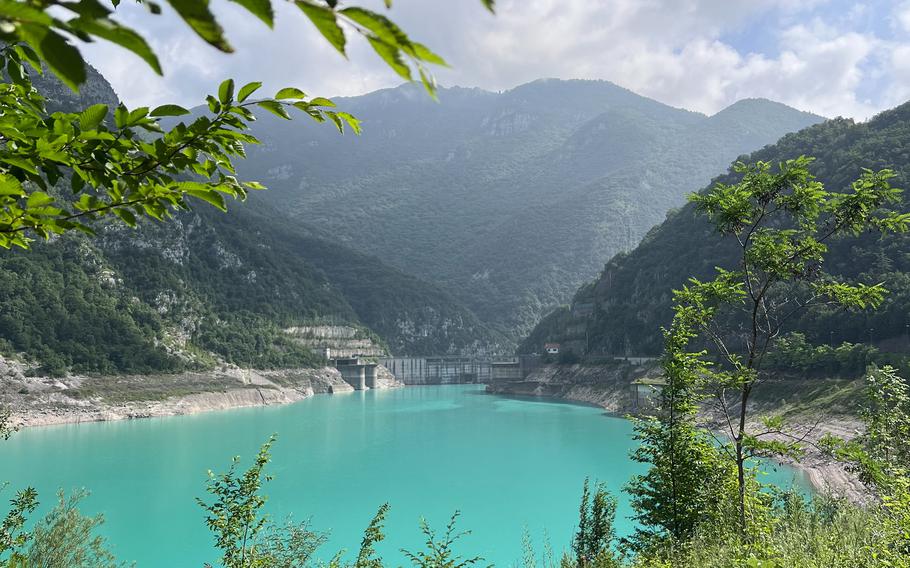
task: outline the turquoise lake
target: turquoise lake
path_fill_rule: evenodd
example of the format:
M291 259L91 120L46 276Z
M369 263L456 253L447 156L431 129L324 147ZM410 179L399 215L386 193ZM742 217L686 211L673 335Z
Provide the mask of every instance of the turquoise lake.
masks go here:
M619 498L618 531L630 532L629 507L619 489L642 467L627 458L633 445L631 424L593 407L486 395L480 385L409 387L314 397L293 405L235 410L190 416L29 429L0 444L0 479L11 483L1 498L8 501L11 490L30 484L39 490L45 512L59 489L89 488L91 495L81 506L85 513L102 512L107 520L103 530L119 559L136 562L138 567L199 567L217 557L195 497L203 497L207 470L226 471L232 456L241 455L244 468L271 433L279 435L268 471L275 478L263 490L269 495L268 512L275 518L311 519L312 528L331 531L331 541L320 550L326 559L343 547L355 554L364 528L382 502L392 505L386 526L387 540L378 547L388 561L404 564L399 548L418 550L424 542L417 526L421 515L441 530L455 509L462 511L459 527L474 531L457 548L467 556L479 555L500 566L518 565L525 527L539 545L547 534L557 555L570 543L584 476L603 480ZM792 470L782 469L770 475L777 484L804 483Z

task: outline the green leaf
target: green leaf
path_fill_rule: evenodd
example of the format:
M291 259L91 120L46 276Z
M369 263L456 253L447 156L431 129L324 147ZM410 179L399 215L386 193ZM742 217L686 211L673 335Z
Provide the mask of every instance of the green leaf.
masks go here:
M332 100L322 97L317 97L308 102L310 105L315 106L331 107L335 107L336 105Z
M7 174L0 174L0 196L20 196L24 194L24 191L20 182L14 176Z
M428 63L443 66L448 66L447 62L441 57L433 52L427 47L425 45L415 42L411 43L417 58Z
M129 112L126 124L128 126L133 126L142 122L148 115L149 110L148 107L140 107Z
M157 74L162 75L162 70L157 57L143 37L131 29L123 26L112 20L106 18L92 19L81 17L68 22L72 27L116 44L134 53L145 61Z
M55 201L53 197L42 191L36 191L29 194L26 203L26 208L33 209L46 206L51 204Z
M166 104L157 107L148 114L153 117L167 117L180 116L190 114L190 111L178 105L172 104Z
M297 5L320 32L339 53L346 56L345 46L346 40L344 32L338 23L335 12L329 8L312 3L308 0L296 0Z
M408 81L412 80L411 70L401 57L400 50L374 37L368 37L369 42L377 54L400 76Z
M38 173L37 169L34 163L23 158L12 156L0 156L0 161L17 167L36 176Z
M95 130L101 123L107 115L109 109L107 105L103 104L95 104L85 109L79 116L79 122L82 130Z
M219 97L219 101L223 104L227 104L232 101L234 92L234 81L231 79L227 79L220 84L218 92Z
M42 10L38 9L27 3L18 1L2 0L0 3L0 16L3 19L23 23L31 23L43 26L48 26L52 25L52 18Z
M362 134L361 121L354 116L346 112L338 112L337 115L339 117L347 123L355 134Z
M301 90L297 88L291 87L280 89L275 96L276 99L302 99L306 97L306 94Z
M392 46L400 47L405 46L410 46L411 44L406 34L393 22L388 18L380 14L358 7L350 7L340 11L341 14L373 33L376 37Z
M227 211L226 204L223 195L213 190L186 189L185 193L204 201L214 206L222 211Z
M113 214L123 221L126 224L131 227L137 227L137 218L132 212L127 209L117 207L111 210Z
M126 127L128 122L130 113L129 112L124 105L121 104L115 111L114 118L115 116L115 124L117 128L122 128Z
M19 26L20 35L39 55L62 81L74 91L78 91L78 86L86 81L86 73L84 60L78 50L67 42L65 38L54 31L39 25L27 23Z
M262 82L251 82L242 87L239 92L237 98L238 102L244 102L248 97L262 86Z
M259 106L280 117L285 119L290 120L291 118L282 104L276 101L270 100L266 100L255 103Z
M482 4L492 13L496 12L495 11L495 0L481 0Z
M23 44L15 45L15 51L19 54L21 58L28 62L33 69L40 74L43 74L43 70L40 58L35 52L34 50L27 45Z
M252 14L261 20L270 28L272 28L274 24L274 12L270 0L231 0L247 9Z
M201 0L168 0L169 3L186 23L204 40L218 49L229 54L233 49L224 37L222 28L217 22L208 7L208 3Z

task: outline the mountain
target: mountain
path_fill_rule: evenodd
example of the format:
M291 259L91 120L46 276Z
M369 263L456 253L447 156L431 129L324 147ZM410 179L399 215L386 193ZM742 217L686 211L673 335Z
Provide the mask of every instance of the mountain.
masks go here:
M135 230L118 225L102 226L98 239L74 234L35 244L31 251L0 251L0 354L34 360L48 372L146 373L210 367L219 361L260 368L311 365L320 361L283 330L311 323L349 324L397 354L438 354L476 352L494 348L501 340L442 290L359 252L320 237L299 223L289 224L264 203L232 204L228 215L202 205L166 223L144 222ZM50 92L49 106L72 109L100 101L115 106L118 98L104 78L92 69L87 84L76 96L52 78L39 78L41 91Z
M660 330L671 318L671 291L682 286L689 277L705 279L712 275L715 267L734 268L735 251L728 241L722 241L690 204L668 215L663 223L649 232L634 251L611 258L598 278L578 289L571 307L558 310L545 317L519 348L524 352L539 351L545 341L562 341L590 354L656 355L662 348ZM883 306L874 311L848 312L833 310L810 313L792 321L790 330L803 332L811 343L873 343L883 351L906 352L910 349L910 235L886 236L866 234L857 237L841 238L829 244L828 272L868 283L882 282L890 292ZM865 168L875 169L892 168L897 174L892 185L907 189L910 181L910 102L861 123L843 119L832 120L783 137L778 143L751 154L746 160L775 162L803 155L816 157L811 169L829 191L846 190ZM713 180L728 183L736 181L731 171ZM909 210L910 196L904 195L903 211Z
M781 135L820 121L819 117L765 100L743 100L711 117L662 104L607 82L539 80L499 94L467 88L441 88L437 104L413 84L356 97L335 99L339 107L363 119L364 135L339 137L327 127L263 116L253 130L266 144L252 149L239 171L271 188L264 197L289 212L292 218L394 266L445 288L486 322L515 337L529 330L544 312L568 300L579 285L595 276L605 261L618 252L633 249L650 227L664 219L667 210L682 204L686 193L706 184L710 176L739 155L777 140Z

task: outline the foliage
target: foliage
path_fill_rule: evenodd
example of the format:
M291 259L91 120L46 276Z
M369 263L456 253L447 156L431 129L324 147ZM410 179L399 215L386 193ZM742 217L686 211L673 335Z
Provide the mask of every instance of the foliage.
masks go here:
M665 384L661 388L654 416L634 418L635 438L639 445L632 452L632 459L650 466L645 474L634 477L627 488L640 525L632 542L633 548L643 550L656 546L670 546L687 541L704 525L716 522L730 493L733 473L709 436L695 421L703 395L703 377L710 372L704 351L689 352L689 343L697 334L697 329L714 316L717 309L703 303L697 305L689 300L721 290L714 286L696 281L676 293L679 298L672 325L664 331L666 348L661 363L664 373Z
M860 476L881 498L876 540L867 546L869 556L881 565L905 568L910 566L910 465L910 388L894 369L887 367L871 369L866 378L865 405L861 414L867 430L856 439L847 442L828 435L821 443L841 459L848 462L859 472Z
M810 345L803 333L793 332L779 337L774 351L769 351L766 360L766 368L778 372L810 377L841 377L852 378L862 375L868 366L879 358L879 350L874 346L862 343L853 343L845 342L837 346L829 345Z
M868 568L882 566L870 553L870 546L875 546L880 519L875 511L858 507L848 502L818 497L809 502L797 494L786 494L781 497L765 519L768 530L752 541L744 542L735 531L728 528L736 525L735 511L727 523L727 529L700 531L689 542L673 549L653 549L635 558L631 565L636 568L789 568Z
M463 537L469 535L472 531L464 531L456 532L456 524L461 512L455 511L446 526L445 531L441 536L437 536L437 532L429 526L425 519L421 519L420 528L425 538L425 550L414 552L402 549L401 551L411 562L413 566L420 568L463 568L476 565L483 562L483 558L478 556L469 558L465 558L457 554L453 547Z
M93 262L97 257L96 249L86 243L67 241L51 245L38 245L26 254L7 252L0 259L0 335L5 341L7 354L23 352L42 363L38 372L58 376L68 371L100 373L170 371L181 369L180 361L170 356L154 342L162 338L164 326L161 316L150 306L132 301L133 294L108 284L113 276L105 274L105 267Z
M733 445L725 451L737 468L740 532L747 534L747 464L754 456L780 454L796 457L801 451L797 437L784 441L766 435L788 436L781 418L766 419L761 432L750 428L749 400L759 380L766 374L765 357L774 348L786 321L794 315L824 305L856 310L880 305L887 291L879 284L850 283L827 274L823 267L829 238L874 230L884 233L907 232L910 215L888 210L889 206L900 201L901 191L891 186L892 170L866 171L843 193L828 193L809 171L812 159L803 156L780 163L775 170L768 162L738 163L733 169L743 177L735 184L717 183L711 190L691 196L697 210L707 215L715 230L738 245L737 266L733 271L718 268L716 278L705 283L695 280L676 295L681 307L698 313L690 327L710 343L720 364L717 370L699 370L715 393L716 405ZM719 318L722 309L731 314L725 319Z
M24 528L28 514L32 513L38 506L37 493L33 488L27 488L18 492L10 502L10 508L0 524L0 566L4 566L4 556L7 556L7 563L22 561L22 548L28 543L31 536Z
M21 42L31 47L18 53L9 72L13 80L21 79L23 62L31 64L43 60L59 78L75 90L86 78L86 64L79 51L66 40L67 35L88 42L97 39L107 40L133 52L159 74L163 72L157 58L144 38L134 31L117 22L113 11L99 4L83 1L67 4L49 1L39 3L11 2L0 11L0 18L4 23L0 40L10 43ZM405 33L384 15L357 6L339 7L337 0L297 0L296 5L319 32L340 54L346 55L347 36L342 24L362 35L388 66L406 80L412 80L412 66L430 93L434 92L435 84L426 64L445 65L444 61L425 46L409 39ZM188 0L168 0L171 7L199 37L220 51L231 53L233 49L208 6ZM271 29L274 23L274 11L271 1L238 3L250 13ZM161 14L160 5L144 0L151 16ZM60 5L66 10L55 18L50 9ZM493 11L493 0L481 0L488 10ZM281 114L276 105L263 105L272 111ZM252 90L240 90L248 96ZM115 10L120 0L112 2ZM386 7L391 7L391 0L387 0Z
M210 471L206 490L215 499L210 503L196 499L207 513L206 524L215 537L215 544L222 554L219 564L225 568L246 568L267 567L292 568L305 566L314 552L325 541L326 535L309 530L308 523L294 523L289 519L285 525L276 525L262 511L267 498L259 493L263 482L271 479L262 472L270 459L270 449L275 440L273 435L261 448L252 466L242 474L236 470L240 459L235 457L228 471L217 475Z
M575 556L576 567L581 568L593 566L599 568L608 568L620 565L612 548L615 536L614 525L617 504L616 500L607 490L603 483L595 483L593 498L590 494L589 483L587 477L584 482L581 502L579 512L579 522L578 529L573 542L573 552Z
M246 155L244 144L256 144L259 140L244 131L255 118L252 109L256 107L290 120L288 109L297 108L318 122L331 121L342 133L345 125L359 133L359 121L347 112L333 110L334 102L322 97L311 98L298 88L282 88L272 98L250 98L262 85L256 81L236 88L231 78L222 82L216 94L206 97L209 114L163 131L159 119L191 114L187 109L171 104L130 110L121 105L114 109L101 102L80 111L47 113L43 96L32 85L28 67L41 74L45 65L74 91L87 80L86 64L80 52L67 39L67 35L87 42L102 38L132 51L158 73L163 73L157 58L143 36L117 22L113 11L93 0L65 3L51 1L35 3L16 0L0 5L0 42L0 66L5 67L10 82L0 84L0 164L0 246L28 248L30 233L43 237L75 230L92 232L84 221L110 215L132 227L140 215L162 220L175 209L186 209L189 196L225 209L224 196L244 199L249 189L264 189L259 183L237 181L232 159ZM435 95L435 82L425 65L445 65L445 61L424 45L414 41L384 15L356 6L339 7L335 0L299 0L295 3L323 37L344 56L346 52L346 34L341 23L363 36L390 68L410 82L413 66L430 95ZM233 51L208 5L190 0L170 0L171 7L199 37L223 52ZM271 1L239 3L249 12L271 28L274 16ZM51 195L55 184L68 178L72 196L64 200ZM144 2L153 17L162 11L156 3ZM190 173L204 181L180 179ZM492 11L492 1L483 2Z
M134 227L141 216L162 220L178 209L187 209L190 196L225 210L225 196L244 200L249 190L265 188L259 183L237 181L232 160L245 155L244 144L257 144L258 140L245 132L255 117L251 109L257 106L290 118L285 108L297 108L319 122L334 116L341 131L343 118L357 130L357 119L328 109L333 103L323 99L307 99L300 90L281 89L274 98L248 99L261 85L253 83L241 87L235 97L233 80L225 80L218 89L218 96L207 96L209 114L182 121L165 132L160 123L162 117L189 115L189 111L175 105L129 110L122 105L113 110L101 102L79 112L47 113L42 95L34 88L26 72L13 83L0 83L0 107L2 111L0 161L0 246L28 248L31 234L46 238L73 230L94 233L86 221L108 216ZM8 67L25 57L39 73L41 69L39 58L25 45L9 45L0 52L0 62ZM64 197L58 182L67 184L72 192ZM205 181L187 180L187 175L194 175Z
M389 509L388 503L384 503L379 509L365 530L364 534L358 554L354 564L354 568L382 568L382 561L375 549L375 545L385 539L383 531L383 524Z
M115 568L124 565L118 562L107 546L106 539L96 533L96 529L104 523L103 516L86 517L77 510L78 503L89 494L84 491L77 491L68 497L61 491L56 505L34 529L27 552L24 555L22 567L68 568Z

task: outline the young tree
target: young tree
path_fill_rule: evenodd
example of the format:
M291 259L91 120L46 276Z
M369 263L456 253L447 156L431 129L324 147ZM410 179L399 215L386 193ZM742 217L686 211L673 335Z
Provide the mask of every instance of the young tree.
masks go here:
M222 554L220 564L225 568L299 568L306 565L318 547L326 541L326 535L309 530L308 524L288 522L284 526L273 523L262 510L267 500L260 492L263 482L272 479L263 472L269 462L271 448L276 438L272 436L260 449L252 466L243 473L237 473L239 458L235 457L229 470L222 474L209 473L209 480L206 491L214 497L212 504L196 499L207 513L206 524L215 536L215 544Z
M579 524L572 548L575 558L577 568L595 567L600 568L608 568L619 566L619 562L611 548L615 537L614 525L617 503L615 498L611 496L602 482L595 485L593 499L591 495L587 477L584 482L582 498L579 510Z
M719 365L716 370L699 370L715 391L717 406L733 444L723 447L737 469L739 529L745 535L749 460L758 455L777 454L799 455L801 438L787 432L780 418L769 419L757 430L750 422L749 403L758 382L766 375L763 363L791 316L824 304L857 309L879 306L886 292L881 285L846 282L823 271L827 240L873 230L884 233L907 231L910 216L886 209L900 200L901 192L888 183L895 175L891 170L865 171L844 193L828 192L808 170L813 159L803 156L772 167L771 163L736 164L733 170L742 176L741 182L730 185L721 183L690 198L700 212L706 214L718 233L737 242L739 263L733 271L718 269L718 276L709 283L694 282L692 292L677 298L686 309L711 312L709 316L694 319L694 327L712 346ZM719 318L720 307L728 313Z
M456 511L451 517L441 538L437 536L436 531L429 526L425 519L421 519L420 528L425 538L425 550L413 552L404 549L400 550L411 562L415 568L467 568L483 562L483 558L479 556L469 558L465 558L455 552L454 545L463 537L469 535L471 531L464 531L456 532L456 525L460 512Z
M704 351L690 352L689 344L696 337L698 328L715 316L716 308L701 299L725 293L722 287L694 281L675 293L677 303L671 327L664 330L665 350L661 361L665 382L661 389L653 416L635 418L635 439L640 443L632 453L633 460L650 466L645 474L634 477L627 488L640 525L632 542L634 549L643 550L657 544L666 544L672 549L676 543L688 541L699 527L717 518L719 505L729 491L732 471L723 460L708 433L699 427L696 420L699 405L703 399L704 378L711 370Z
M37 493L33 488L27 488L18 492L10 502L10 509L0 523L0 566L5 566L7 561L22 561L21 551L28 542L30 534L24 530L28 514L32 513L38 506Z
M56 505L34 529L28 550L25 554L22 566L27 567L56 568L115 568L122 566L108 549L106 539L96 533L96 529L104 523L103 516L86 517L79 512L78 507L79 502L88 495L86 491L78 491L67 498L61 490Z
M382 568L382 561L375 549L375 545L385 539L383 531L383 524L390 507L388 503L384 503L379 509L365 530L358 555L354 564L354 568Z

